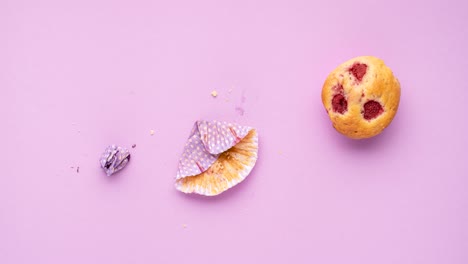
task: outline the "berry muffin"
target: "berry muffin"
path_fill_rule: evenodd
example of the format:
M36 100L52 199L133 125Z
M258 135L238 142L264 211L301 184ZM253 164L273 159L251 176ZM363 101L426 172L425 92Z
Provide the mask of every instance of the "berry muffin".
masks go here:
M322 89L322 102L336 130L346 136L355 139L369 138L377 135L383 131L392 121L398 109L400 97L400 86L399 82L393 74L390 68L387 67L382 60L371 56L362 56L350 60L337 67L327 78Z

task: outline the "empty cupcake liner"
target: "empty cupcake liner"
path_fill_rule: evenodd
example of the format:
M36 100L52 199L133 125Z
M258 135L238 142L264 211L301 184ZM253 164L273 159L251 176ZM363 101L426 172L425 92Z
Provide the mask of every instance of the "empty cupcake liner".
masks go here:
M244 180L252 170L257 160L258 146L258 134L253 128L232 123L217 121L197 121L194 126L190 134L179 162L175 185L177 190L187 193L195 193L210 196L217 195L236 185Z

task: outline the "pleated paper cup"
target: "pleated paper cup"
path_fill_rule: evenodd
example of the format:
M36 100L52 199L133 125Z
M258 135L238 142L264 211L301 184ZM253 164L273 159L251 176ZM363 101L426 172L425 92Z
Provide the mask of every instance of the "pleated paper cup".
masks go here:
M195 193L208 196L212 196L217 195L242 182L249 174L255 165L257 159L258 149L258 135L256 130L250 127L237 125L232 123L216 121L197 121L194 126L186 144L181 158L180 159L175 185L177 190L186 193Z

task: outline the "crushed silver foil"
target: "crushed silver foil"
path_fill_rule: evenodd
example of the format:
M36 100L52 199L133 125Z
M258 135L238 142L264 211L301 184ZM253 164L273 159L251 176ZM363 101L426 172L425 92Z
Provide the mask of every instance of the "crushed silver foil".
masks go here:
M112 146L108 146L102 155L100 161L101 166L105 171L108 177L124 168L128 163L130 159L130 155L129 151L125 148L120 147L115 145L110 145Z

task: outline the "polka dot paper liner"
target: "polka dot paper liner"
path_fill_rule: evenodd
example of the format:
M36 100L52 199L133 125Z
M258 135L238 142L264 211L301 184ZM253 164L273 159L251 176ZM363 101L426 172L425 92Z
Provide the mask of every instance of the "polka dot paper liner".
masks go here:
M232 123L216 121L197 121L194 126L191 132L179 162L175 185L178 190L185 193L195 193L208 196L217 195L236 185L244 180L252 170L257 160L258 146L258 135L255 129L246 126L242 126Z

